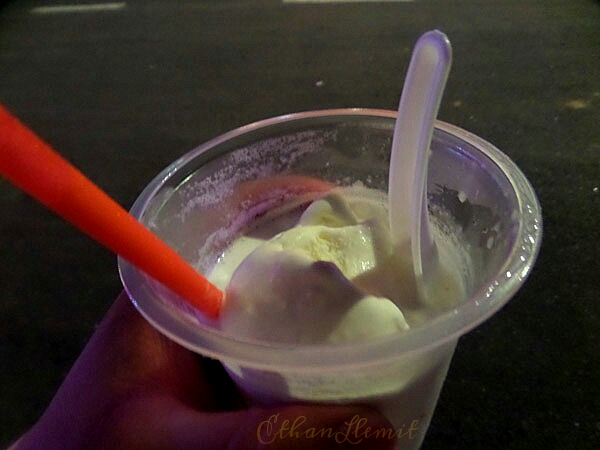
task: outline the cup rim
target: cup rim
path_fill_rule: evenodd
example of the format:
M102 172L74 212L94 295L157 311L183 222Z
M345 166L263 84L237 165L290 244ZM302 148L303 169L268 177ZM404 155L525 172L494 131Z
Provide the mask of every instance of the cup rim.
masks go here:
M479 325L504 306L514 295L529 275L540 249L542 233L541 207L532 186L523 173L509 157L489 142L457 126L437 120L436 129L453 135L476 148L498 166L509 180L516 196L519 212L523 218L516 233L515 244L504 265L495 278L475 292L471 299L460 304L455 308L403 334L386 336L373 341L332 344L295 346L287 344L274 344L238 339L208 327L197 326L166 313L160 301L154 300L148 277L121 257L117 258L121 280L133 304L152 325L171 339L194 352L232 364L260 369L309 371L316 368L320 370L367 366L425 352L458 338ZM185 154L156 175L140 194L129 211L139 221L154 195L166 181L189 162L210 149L235 137L286 122L330 116L368 116L395 119L397 111L366 108L342 108L297 112L261 120L239 127L215 137Z

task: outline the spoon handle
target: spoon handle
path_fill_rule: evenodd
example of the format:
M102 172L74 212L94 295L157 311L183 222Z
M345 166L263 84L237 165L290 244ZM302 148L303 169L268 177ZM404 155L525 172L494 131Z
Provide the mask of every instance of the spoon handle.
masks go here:
M30 130L0 104L0 173L12 183L101 244L126 259L149 275L162 283L196 307L213 318L219 314L223 293L203 277L175 252L145 227Z
M436 29L421 35L414 48L402 92L393 139L390 169L389 213L390 217L390 226L396 243L401 244L407 242L411 243L416 279L422 279L428 269L423 267L423 260L434 263L436 250L430 231L427 206L426 187L429 150L435 122L451 64L451 45L445 34Z

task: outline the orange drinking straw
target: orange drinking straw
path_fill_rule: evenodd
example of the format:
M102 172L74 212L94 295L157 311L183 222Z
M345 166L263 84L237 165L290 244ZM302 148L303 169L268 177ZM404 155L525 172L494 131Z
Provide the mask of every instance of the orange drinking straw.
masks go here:
M176 253L69 163L4 108L0 104L0 172L11 182L98 242L119 255L185 299L193 306L213 318L218 317L223 299L223 292L209 282Z

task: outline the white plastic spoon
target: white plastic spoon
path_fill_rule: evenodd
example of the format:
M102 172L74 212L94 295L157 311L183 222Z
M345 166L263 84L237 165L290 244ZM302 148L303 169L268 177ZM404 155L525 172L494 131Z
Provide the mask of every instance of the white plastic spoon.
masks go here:
M393 137L389 178L389 217L392 236L396 245L400 246L410 243L414 268L419 293L423 298L438 269L438 259L436 246L431 234L428 215L426 185L427 177L428 155L436 118L451 64L452 52L450 42L445 34L437 30L432 30L422 35L415 45L405 80L398 110L398 114Z
M302 343L309 344L338 339L364 338L406 330L408 326L400 309L390 300L367 295L351 282L333 262L314 258L310 252L294 252L284 250L298 244L298 238L291 233L289 244L283 244L286 238L280 236L277 241L263 243L249 253L234 270L225 289L225 302L220 321L221 329L238 337L285 343ZM396 245L411 244L420 295L427 297L429 275L437 278L437 255L428 224L425 188L428 152L436 117L450 62L450 48L448 39L441 32L433 31L422 36L416 44L403 91L393 142L390 182L390 224ZM331 206L338 201L328 195L322 199Z

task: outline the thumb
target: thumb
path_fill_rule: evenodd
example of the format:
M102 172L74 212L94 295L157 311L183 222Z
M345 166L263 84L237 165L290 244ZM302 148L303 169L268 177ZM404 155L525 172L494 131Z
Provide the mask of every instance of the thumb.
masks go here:
M332 406L294 405L268 408L252 408L245 410L220 413L211 413L199 412L191 409L179 410L170 417L171 435L175 441L173 448L195 450L199 448L210 449L258 449L279 450L306 449L316 450L332 448L373 449L393 449L396 439L391 438L391 434L376 433L376 430L392 430L392 425L378 413L370 409L357 407Z

